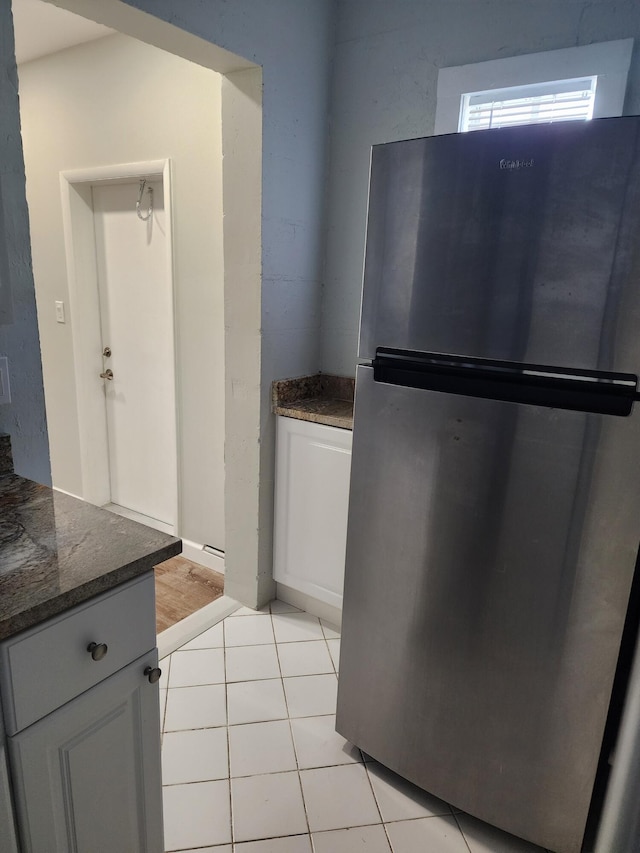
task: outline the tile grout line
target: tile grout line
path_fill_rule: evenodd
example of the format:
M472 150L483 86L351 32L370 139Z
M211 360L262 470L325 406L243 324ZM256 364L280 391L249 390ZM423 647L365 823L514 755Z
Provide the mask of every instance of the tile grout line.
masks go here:
M329 657L332 666L337 678L338 677L338 673L335 662L331 653L331 650L328 643L328 639L325 632L324 627L320 619L320 623L324 641Z
M164 740L165 729L166 719L166 712L168 703L169 693L169 682L172 658L171 655L168 655L167 676L167 686L165 692L165 699L162 711L161 726L161 747Z
M292 727L287 695L284 684L284 677L282 673L282 669L279 652L279 645L275 636L275 629L273 625L273 614L271 614L272 622L272 627L276 651L276 655L282 683L287 719L294 755L296 766L296 770L307 828L307 833L310 845L313 851L314 846L310 828L309 820L300 771L299 760L297 753L296 744Z
M223 635L224 639L225 667L225 694L227 698L227 731L229 786L231 817L232 815L232 804L233 798L231 792L232 780L230 754L230 729L231 725L229 721L227 684L226 677L226 631ZM268 614L260 614L269 617L273 639L273 644L276 650L276 656L280 673L279 679L254 679L248 680L252 683L256 681L281 681L286 710L288 716L288 708L286 704L286 696L277 653L277 644L275 638L275 632L273 626L270 604ZM232 818L231 820L231 832L233 849L238 843L250 843L235 841L235 832ZM274 775L272 774L254 774L234 778L251 778L258 775ZM248 644L250 645L263 646L271 645L271 643ZM233 724L236 725L252 725L257 724L248 722L243 724ZM246 648L250 646L235 646L229 648ZM232 682L230 683L250 683L245 679L244 681ZM265 722L278 722L276 721L262 721ZM274 771L273 774L283 771ZM276 836L279 838L285 836Z
M339 632L339 636L330 638L326 635L325 631L325 627L321 619L320 621L322 630L329 653L330 659L337 677L339 677L339 664L336 663L331 652L331 648L329 645L329 639L337 640L341 641L341 631Z
M331 650L328 643L328 639L326 634L324 625L321 618L319 620L322 634L324 641L329 657L333 670L333 674L335 674L337 680L339 678L338 673L335 662L331 653ZM315 845L313 837L310 832L311 843L312 845L312 851L315 851ZM359 751L362 759L362 754L360 750ZM333 715L335 719L335 711Z
M230 747L229 724L229 707L227 685L226 656L226 628L225 623L226 619L222 619L223 665L224 677L226 728L227 756L228 778L229 819L230 841L230 845L233 851L234 841L233 804L231 785L231 762Z
M465 845L469 851L469 853L472 853L471 849L468 843L457 816L457 813L453 812L453 809L450 804L448 804L450 809L451 809L454 820L462 836Z
M196 780L189 782L180 782L167 785L163 784L163 789L177 786L202 784L204 782L225 781L223 780ZM200 731L217 729L223 726L204 726L204 727L176 730L175 733L178 734L187 731ZM169 669L167 677L167 684L168 686L175 652L182 650L182 646L166 657L169 657ZM191 687L215 686L217 685L208 683L204 685L187 685L182 688L170 688L173 689L188 689ZM167 697L165 705L165 718L162 729L163 738L164 736L164 727L166 724L166 714L168 706L168 695L169 687L167 687ZM194 651L213 651L218 647L207 647L203 649L194 649ZM222 647L223 657L223 672L224 670L224 628L222 628L223 632L223 643ZM228 736L227 739L227 764L229 764L229 753ZM179 848L173 853L180 853L180 850L192 849L190 848ZM225 691L225 705L226 703L226 683L224 683ZM231 820L231 802L230 804L230 822ZM231 839L228 846L232 846Z
M362 760L362 765L364 768L366 777L370 787L372 794L380 819L381 824L391 853L393 853L393 846L381 810L370 775L368 764L364 760L364 754L358 747Z
M322 620L317 616L324 642L333 670L333 674L337 675L334 662L327 641L327 639L322 622ZM309 826L309 835L312 848L312 853L317 848ZM307 814L307 810L306 801L304 797L304 791L303 794L303 801L305 809L305 814ZM335 711L334 714L326 715L315 715L318 716L335 716ZM302 787L301 777L300 776L301 789ZM294 750L295 748L295 740L294 742ZM296 757L297 759L297 752Z

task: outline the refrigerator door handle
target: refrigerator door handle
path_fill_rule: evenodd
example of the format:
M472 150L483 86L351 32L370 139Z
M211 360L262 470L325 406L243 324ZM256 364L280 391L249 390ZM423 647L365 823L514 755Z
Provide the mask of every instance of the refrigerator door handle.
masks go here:
M375 381L395 385L489 399L618 416L627 416L631 414L634 402L640 399L637 374L597 371L467 357L444 354L379 348L373 361Z

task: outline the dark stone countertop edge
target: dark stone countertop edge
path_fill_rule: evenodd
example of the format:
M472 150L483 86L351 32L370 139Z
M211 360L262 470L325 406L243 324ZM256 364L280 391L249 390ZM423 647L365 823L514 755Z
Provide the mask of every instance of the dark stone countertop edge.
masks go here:
M289 407L273 407L274 414L290 418L351 430L353 429L353 414L344 416L338 415L332 415L325 412L318 412L308 411L293 405ZM313 406L314 401L309 401L309 405Z
M151 570L156 565L181 552L182 544L180 539L120 516L79 499L14 474L0 475L0 641L6 639L89 600Z
M272 383L272 412L277 415L352 430L353 420L354 379L326 374L315 374L291 379L278 380Z
M182 552L182 540L176 540L130 563L90 580L79 586L64 592L59 592L55 597L24 608L18 613L0 619L0 640L4 640L66 611L151 570L156 565Z

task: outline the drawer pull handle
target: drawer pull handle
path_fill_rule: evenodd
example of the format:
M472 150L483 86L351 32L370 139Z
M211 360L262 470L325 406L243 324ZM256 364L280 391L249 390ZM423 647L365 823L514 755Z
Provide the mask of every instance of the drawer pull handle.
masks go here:
M103 643L99 644L92 642L87 646L87 650L91 655L92 659L95 661L100 661L106 656L108 649L107 645Z
M162 674L161 669L157 667L154 668L150 666L147 666L144 671L144 675L148 677L149 682L152 684L158 682Z

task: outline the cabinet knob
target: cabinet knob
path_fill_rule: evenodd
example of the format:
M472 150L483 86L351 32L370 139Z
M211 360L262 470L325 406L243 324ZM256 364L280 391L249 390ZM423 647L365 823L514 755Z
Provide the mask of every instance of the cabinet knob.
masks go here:
M156 667L147 666L144 671L144 675L147 676L150 683L154 684L160 680L162 673L160 668Z
M106 656L108 649L107 645L103 643L99 644L92 642L87 646L87 650L91 655L92 659L95 661L100 661Z

